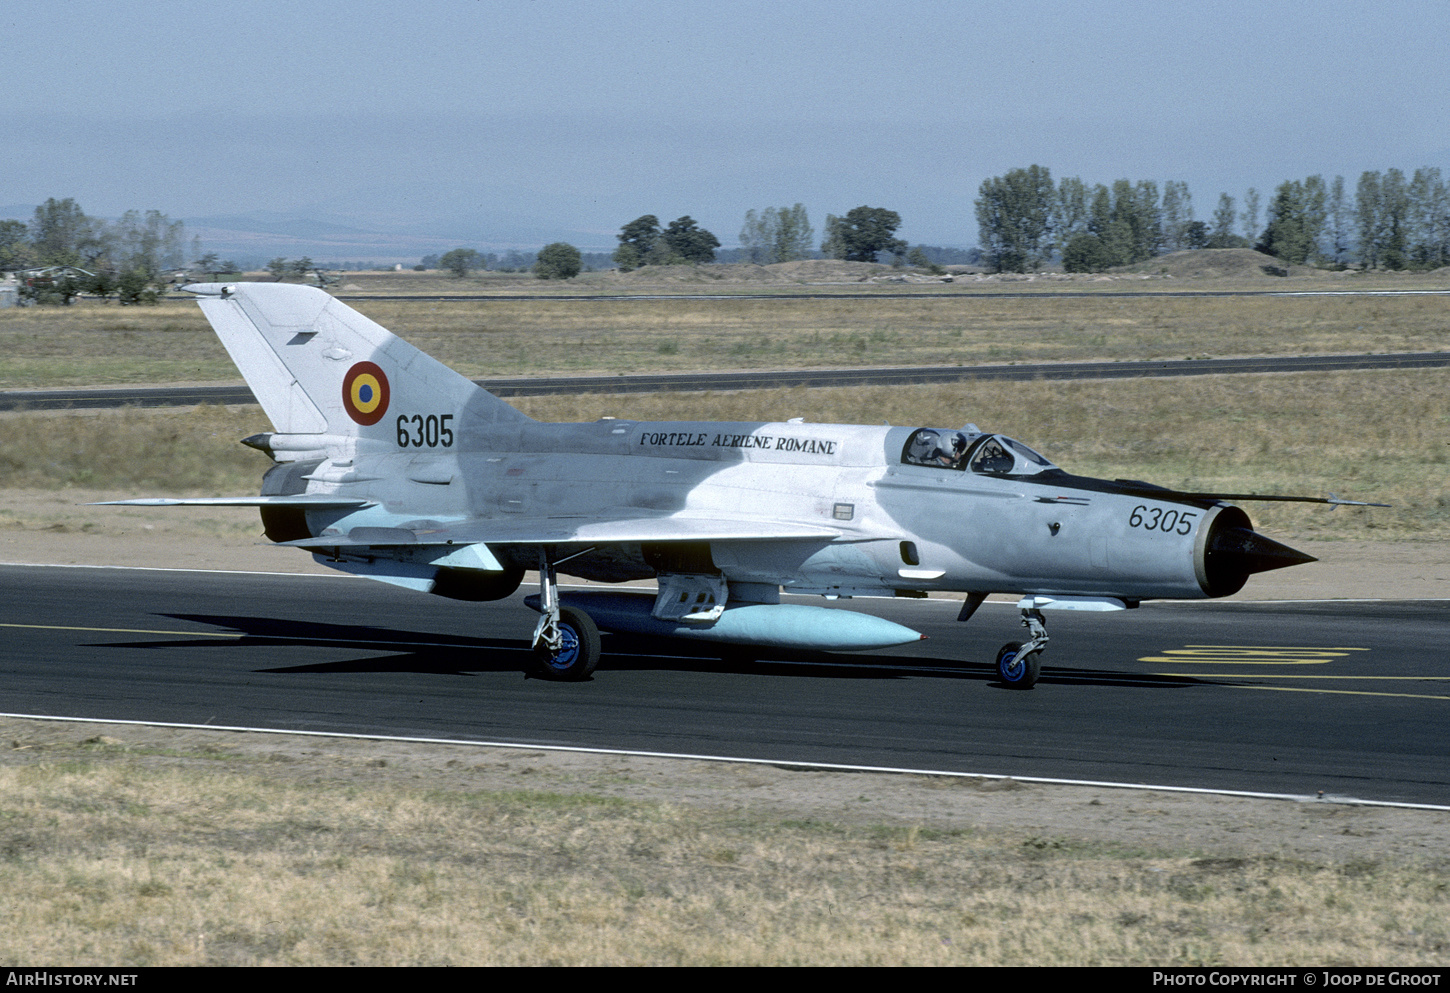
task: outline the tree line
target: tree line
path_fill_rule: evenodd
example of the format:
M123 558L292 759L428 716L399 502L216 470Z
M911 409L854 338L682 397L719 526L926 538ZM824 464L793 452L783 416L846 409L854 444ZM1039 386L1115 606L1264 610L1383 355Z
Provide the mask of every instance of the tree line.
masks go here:
M21 289L30 299L68 303L79 293L118 298L123 303L153 302L167 283L166 273L185 265L186 239L184 223L155 210L130 210L114 221L86 215L73 198L50 199L36 208L31 223L10 219L0 220L0 269L9 271L66 266L69 271L59 277L28 281Z
M1054 183L1048 168L1032 164L983 181L975 205L984 262L994 271L1032 272L1056 258L1068 272L1100 271L1183 249L1247 247L1292 263L1345 268L1428 269L1450 264L1450 193L1438 167L1421 167L1408 179L1400 169L1364 172L1352 193L1340 175L1327 182L1321 175L1282 182L1265 205L1258 191L1250 187L1240 201L1222 192L1208 222L1195 219L1191 194L1185 182L1141 180L1089 185L1075 176Z
M481 253L473 249L461 247L442 254L424 256L420 264L413 267L416 272L442 268L460 279L477 270L504 272L531 272L540 279L568 279L587 269L606 268L609 264L609 256L603 253L585 253L565 242L555 242L535 252L522 252L511 250L501 256L493 253Z
M979 250L919 245L912 247L894 235L902 220L897 212L864 204L840 216L827 214L821 244L816 248L815 231L804 204L748 210L738 237L740 249L722 249L719 238L687 215L663 225L657 214L645 214L622 226L616 237L619 244L613 254L580 253L584 268L616 267L626 272L647 266L666 266L723 262L749 262L763 265L815 258L875 262L889 257L895 266L909 263L941 274L947 264L976 264L980 258ZM462 247L440 255L425 256L415 270L445 269L460 277L476 270L533 271L542 278L567 278L572 261L560 267L549 259L550 251L577 250L561 242L534 256L513 252L502 258Z
M741 247L736 256L739 260L768 264L822 256L853 261L877 261L882 254L893 256L899 264L909 256L907 243L894 235L902 220L897 212L863 205L839 217L827 214L824 237L819 254L813 247L814 232L805 207L799 202L792 206L748 211L739 236ZM699 265L715 262L722 242L687 214L664 225L656 214L645 214L622 226L616 238L619 244L609 260L624 273L647 266ZM444 268L460 278L477 269L509 268L518 271L525 266L499 265L497 257L460 247L442 255L426 256L417 269ZM556 243L541 249L530 268L541 278L570 278L581 270L582 254L568 243ZM938 271L940 267L918 247L910 261Z
M840 216L827 214L819 254L813 249L815 232L803 203L748 211L738 237L741 247L735 258L759 264L772 264L817 257L874 262L884 253L902 260L907 254L907 243L894 235L902 220L897 212L863 205ZM714 262L721 243L713 233L700 227L688 214L662 228L658 217L649 213L623 226L616 238L621 243L612 258L623 272L647 265L697 264Z

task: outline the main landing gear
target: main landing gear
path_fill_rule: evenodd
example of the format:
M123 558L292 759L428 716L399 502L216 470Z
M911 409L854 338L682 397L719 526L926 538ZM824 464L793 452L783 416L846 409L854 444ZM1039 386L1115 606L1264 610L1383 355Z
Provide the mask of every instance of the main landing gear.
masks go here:
M555 565L547 560L547 556L541 551L539 568L540 582L540 619L534 633L532 644L536 659L533 674L552 680L575 681L587 679L597 666L601 651L601 642L598 628L586 612L559 603Z
M1028 628L1030 639L1026 642L1012 641L1002 646L996 656L996 666L999 677L1010 689L1031 689L1039 678L1041 666L1041 652L1049 640L1043 616L1032 597L1025 597L1018 603L1023 617L1022 624Z

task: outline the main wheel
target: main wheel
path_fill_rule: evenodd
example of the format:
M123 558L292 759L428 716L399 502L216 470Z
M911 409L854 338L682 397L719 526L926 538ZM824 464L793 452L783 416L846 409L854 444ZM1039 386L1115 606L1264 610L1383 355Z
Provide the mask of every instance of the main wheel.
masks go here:
M1032 652L1025 659L1020 657L1023 643L1014 641L1003 645L997 653L996 666L1000 678L1008 687L1016 689L1031 689L1039 678L1041 665L1040 652Z
M559 626L563 644L558 652L551 652L541 646L536 651L537 659L536 672L545 678L563 681L577 681L587 679L596 667L601 651L600 636L596 625L585 612L571 606L560 606Z

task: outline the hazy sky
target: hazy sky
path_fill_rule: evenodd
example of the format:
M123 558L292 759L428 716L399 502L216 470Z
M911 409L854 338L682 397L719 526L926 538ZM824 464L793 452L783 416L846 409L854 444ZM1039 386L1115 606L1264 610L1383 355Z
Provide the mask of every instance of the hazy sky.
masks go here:
M1187 180L1199 219L1208 219L1221 190L1236 195L1316 173L1355 180L1363 169L1450 167L1450 3L1436 2L1105 2L794 2L790 3L414 0L410 2L7 0L0 7L4 100L0 115L0 206L71 196L93 215L154 208L178 218L266 211L407 231L540 243L563 236L585 248L610 246L620 225L646 212L667 220L688 213L734 248L745 210L804 202L819 233L826 215L864 204L898 210L911 243L975 245L974 198L983 179L1037 162L1058 178Z

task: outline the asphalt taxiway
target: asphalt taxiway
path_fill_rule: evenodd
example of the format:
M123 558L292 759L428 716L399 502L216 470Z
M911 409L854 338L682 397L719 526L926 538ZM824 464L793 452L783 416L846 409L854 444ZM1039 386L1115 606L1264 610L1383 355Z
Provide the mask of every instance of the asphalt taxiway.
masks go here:
M1450 367L1450 351L1353 355L1265 356L1254 357L1110 362L1068 362L1003 365L771 370L602 376L495 378L474 381L499 397L540 396L585 393L642 393L664 391L736 390L907 385L977 381L1094 380L1254 374L1426 369ZM0 391L0 411L95 409L257 403L249 387L242 385L132 386Z
M1110 615L1053 614L1041 683L1030 693L1002 688L989 665L998 644L1022 637L1017 612L1008 604L987 604L968 625L955 622L956 603L942 600L856 600L839 606L886 615L931 636L921 644L869 654L724 659L695 647L606 636L604 660L591 681L565 685L526 678L527 638L536 618L518 596L495 604L463 604L345 577L3 565L0 569L0 684L6 713L477 740L916 769L1450 804L1450 673L1443 647L1450 632L1450 604L1442 600L1152 604Z

